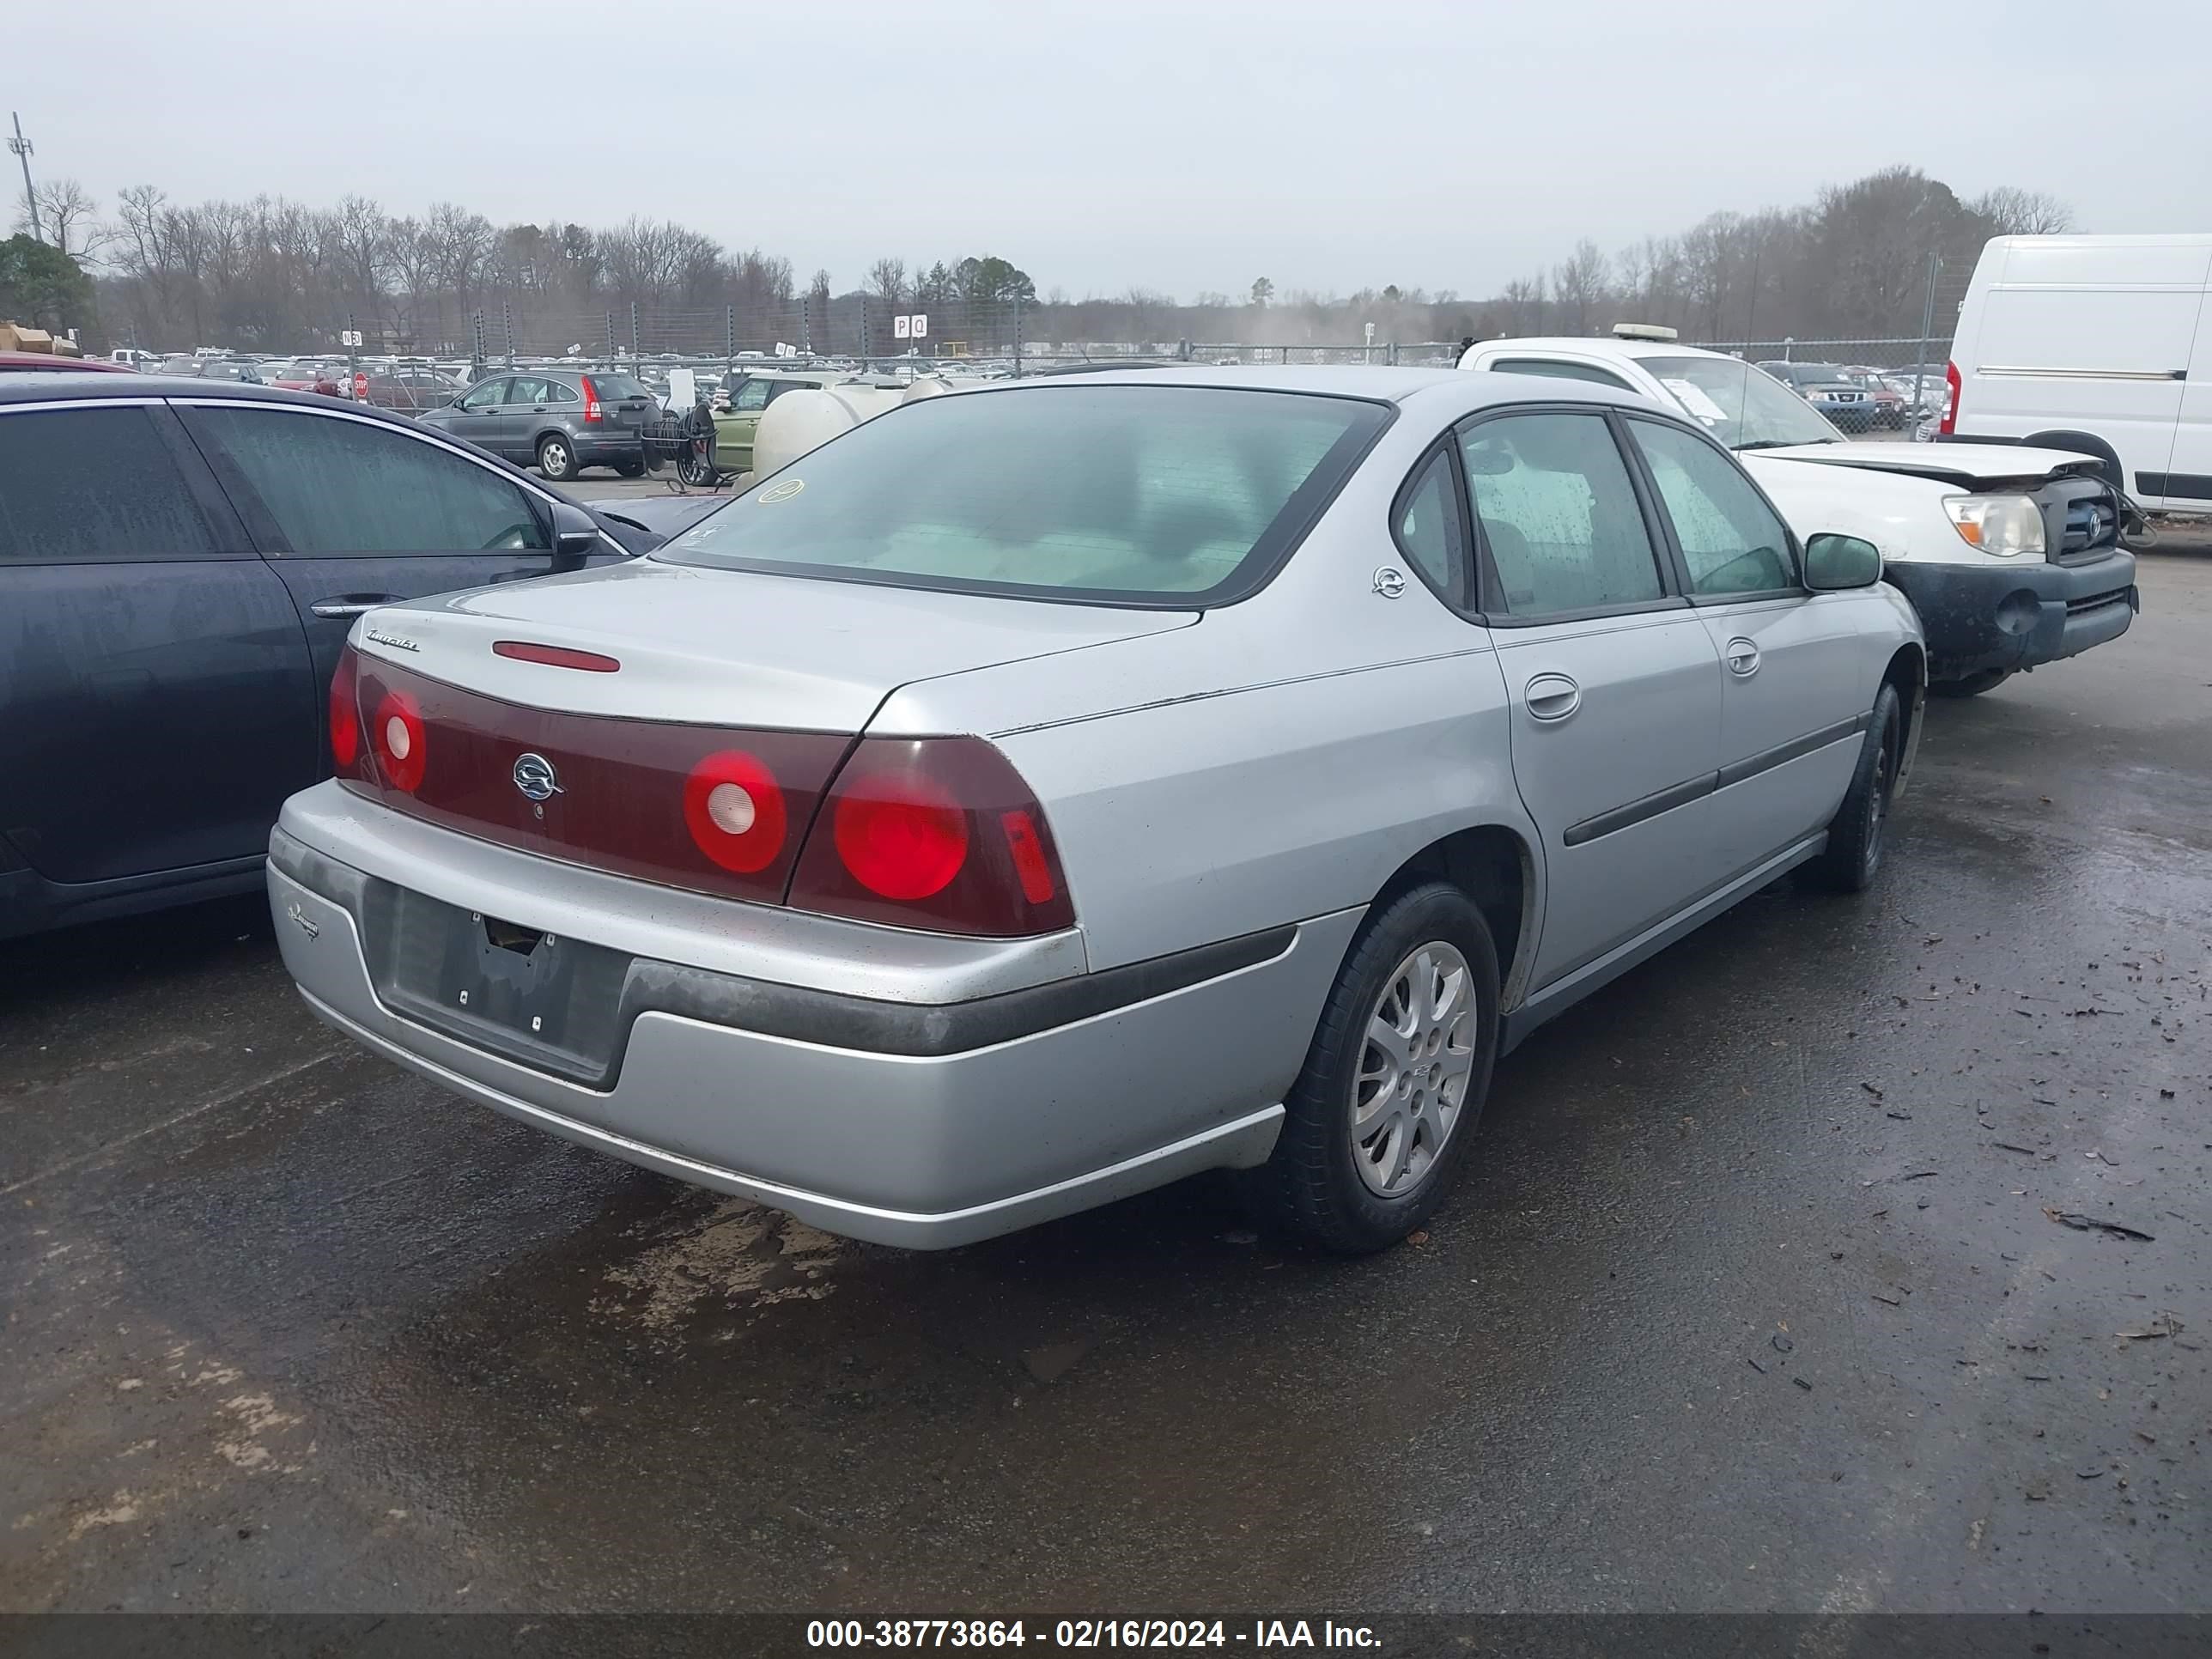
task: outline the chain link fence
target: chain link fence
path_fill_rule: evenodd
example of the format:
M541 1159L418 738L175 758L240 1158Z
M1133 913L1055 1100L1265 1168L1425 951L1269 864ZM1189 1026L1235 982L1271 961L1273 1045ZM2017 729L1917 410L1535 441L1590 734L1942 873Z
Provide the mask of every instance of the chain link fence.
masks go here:
M511 297L455 313L414 316L402 308L390 319L363 327L353 315L333 320L327 345L367 359L403 358L491 366L567 360L612 363L736 364L766 360L882 369L904 366L1019 375L1088 364L1178 362L1224 364L1414 364L1449 368L1462 350L1457 342L1370 340L1354 344L1146 338L1126 329L1120 338L1062 337L1054 309L1015 300L891 307L872 296L816 295L772 303L689 307L641 305L604 307L553 306Z

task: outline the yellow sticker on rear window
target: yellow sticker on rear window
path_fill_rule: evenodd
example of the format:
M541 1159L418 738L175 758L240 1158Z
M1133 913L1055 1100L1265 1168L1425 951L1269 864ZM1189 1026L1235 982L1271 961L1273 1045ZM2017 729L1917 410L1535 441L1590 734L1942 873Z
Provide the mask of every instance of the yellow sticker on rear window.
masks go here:
M793 499L805 489L804 479L792 478L776 483L763 490L757 499L762 504L775 504Z

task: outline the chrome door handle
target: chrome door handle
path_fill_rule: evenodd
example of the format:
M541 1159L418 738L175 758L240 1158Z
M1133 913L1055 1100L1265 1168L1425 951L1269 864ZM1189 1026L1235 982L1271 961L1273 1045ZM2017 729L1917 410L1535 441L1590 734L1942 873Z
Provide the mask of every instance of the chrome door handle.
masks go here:
M383 605L399 602L398 596L387 594L373 596L342 596L313 602L309 609L315 617L325 619L347 619L359 617Z
M1542 673L1531 678L1524 688L1524 703L1533 719L1547 722L1565 720L1579 708L1581 691L1577 683L1561 673Z
M1757 671L1761 659L1759 652L1754 642L1746 638L1738 637L1729 641L1725 649L1724 657L1729 671L1737 678L1747 678Z

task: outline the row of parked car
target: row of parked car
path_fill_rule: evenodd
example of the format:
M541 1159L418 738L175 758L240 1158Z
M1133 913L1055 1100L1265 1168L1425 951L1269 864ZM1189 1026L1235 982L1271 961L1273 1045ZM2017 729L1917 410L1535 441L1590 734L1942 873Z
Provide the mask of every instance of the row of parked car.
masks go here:
M1902 370L1883 370L1867 366L1771 361L1759 361L1756 366L1796 393L1844 432L1862 434L1877 429L1901 430L1914 423L1932 420L1940 410L1946 384L1941 366L1923 366Z
M1547 1019L1784 872L1846 894L1875 879L1932 690L1964 692L2118 636L2136 609L2124 497L2093 455L2019 445L1852 443L1771 376L1741 361L1644 337L1486 342L1461 369L1149 368L988 384L898 403L739 493L584 506L509 460L527 446L332 398L207 378L0 377L0 932L21 932L266 884L286 964L319 1017L460 1096L581 1144L872 1240L956 1245L1218 1167L1276 1224L1338 1250L1380 1249L1423 1223L1468 1157L1495 1058ZM486 412L548 404L555 374L514 372Z

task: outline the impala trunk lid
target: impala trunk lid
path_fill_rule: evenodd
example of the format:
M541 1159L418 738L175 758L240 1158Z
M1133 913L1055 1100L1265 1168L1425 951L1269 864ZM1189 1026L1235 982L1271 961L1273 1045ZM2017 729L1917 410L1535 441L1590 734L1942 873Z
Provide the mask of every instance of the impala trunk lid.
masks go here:
M848 733L860 732L888 693L904 684L1018 659L1066 652L1191 625L1199 611L1089 606L639 561L373 611L355 639L364 658L381 658L413 673L526 707L624 719ZM619 664L612 672L584 672L494 653L501 642L592 653Z

